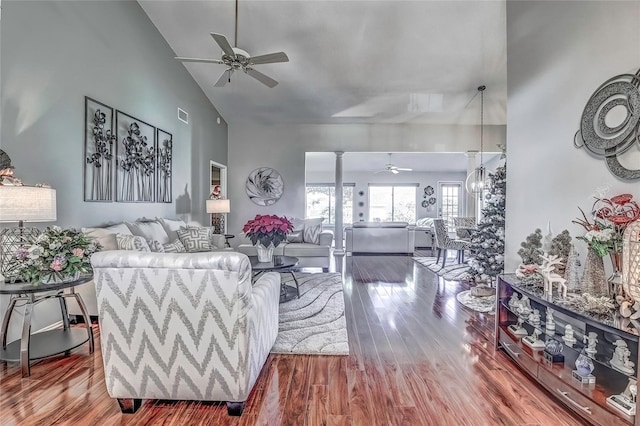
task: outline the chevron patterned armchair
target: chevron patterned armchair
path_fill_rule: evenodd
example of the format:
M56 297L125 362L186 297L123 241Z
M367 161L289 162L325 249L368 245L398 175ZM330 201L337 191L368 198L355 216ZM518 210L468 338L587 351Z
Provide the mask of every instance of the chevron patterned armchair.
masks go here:
M253 284L249 259L241 253L227 252L183 253L155 253L128 251L106 251L92 256L98 304L102 352L107 389L110 396L117 399L123 412L136 412L144 399L226 401L229 415L239 415L275 341L278 331L280 276L275 273L265 273Z

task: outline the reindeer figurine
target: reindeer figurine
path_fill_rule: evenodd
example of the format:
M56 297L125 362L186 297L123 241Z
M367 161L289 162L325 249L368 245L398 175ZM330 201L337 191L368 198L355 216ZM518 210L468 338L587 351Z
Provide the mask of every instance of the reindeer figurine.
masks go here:
M552 296L554 284L557 284L559 293L561 292L562 298L565 299L567 291L566 280L561 276L555 272L556 266L562 264L563 260L556 255L549 255L547 252L541 255L543 262L540 268L541 273L544 279L544 288L545 294Z

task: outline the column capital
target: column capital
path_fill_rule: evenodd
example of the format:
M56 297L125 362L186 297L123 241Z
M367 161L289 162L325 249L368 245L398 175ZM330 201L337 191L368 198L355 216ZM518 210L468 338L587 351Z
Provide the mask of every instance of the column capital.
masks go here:
M468 158L475 158L479 151L475 150L470 150L465 153L465 154L467 157Z
M342 151L336 151L334 152L336 156L337 157L339 158L343 156L344 152Z

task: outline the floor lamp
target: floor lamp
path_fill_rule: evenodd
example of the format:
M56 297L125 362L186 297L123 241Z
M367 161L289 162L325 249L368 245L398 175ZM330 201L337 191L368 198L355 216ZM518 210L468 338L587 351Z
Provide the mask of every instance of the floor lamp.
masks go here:
M0 275L7 279L16 278L17 263L13 259L14 252L21 246L31 244L39 233L37 228L24 228L24 222L49 222L57 220L56 205L56 190L46 187L16 186L0 185L0 234ZM18 223L17 227L4 225L4 223Z
M230 201L227 199L210 199L206 201L206 212L212 214L212 224L214 228L214 233L219 234L225 234L225 214L230 212Z

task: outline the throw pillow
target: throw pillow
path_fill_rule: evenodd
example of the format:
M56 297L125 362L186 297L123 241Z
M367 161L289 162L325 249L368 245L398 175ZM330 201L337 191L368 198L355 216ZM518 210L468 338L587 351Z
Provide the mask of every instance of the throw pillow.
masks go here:
M152 253L153 252L165 253L164 245L158 241L156 240L148 240L147 242Z
M168 236L169 241L173 242L178 239L177 230L186 227L186 223L181 219L171 220L173 219L158 218L158 220L163 227Z
M184 228L177 231L178 237L186 249L188 253L196 252L211 251L210 236L211 232L210 228Z
M116 234L132 235L129 229L125 224L118 224L102 228L82 228L81 231L88 237L99 243L102 247L101 251L112 250L117 250L118 248L116 238Z
M319 244L319 237L322 230L322 226L323 218L316 218L312 219L307 219L304 221L303 242L308 243Z
M133 250L143 252L149 252L151 251L148 244L144 238L140 236L129 235L121 234L116 234L116 238L117 244L119 250Z
M303 232L304 231L300 230L299 231L295 231L288 234L287 235L286 241L290 243L302 243L303 241Z
M156 240L163 244L170 242L169 237L162 225L159 221L137 221L135 222L127 222L126 224L130 230L133 235L141 236L147 240Z
M165 253L186 253L187 251L185 247L179 239L177 239L177 240L171 243L165 244L163 245L163 249Z

